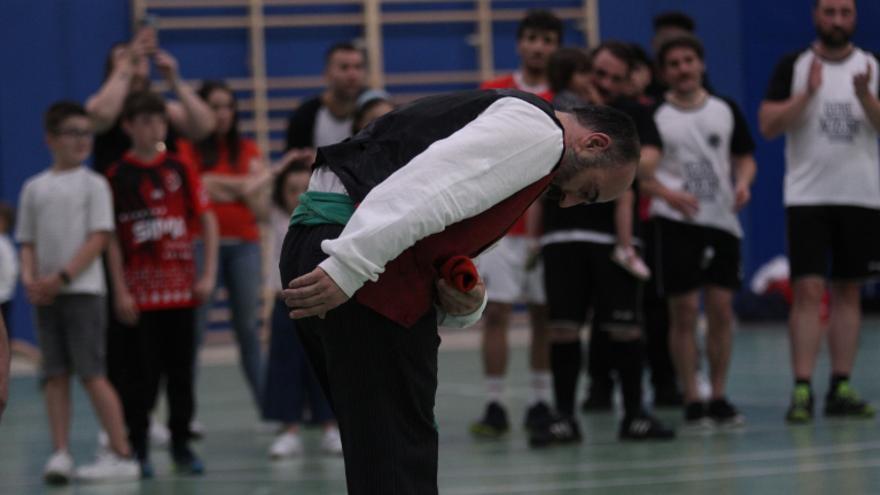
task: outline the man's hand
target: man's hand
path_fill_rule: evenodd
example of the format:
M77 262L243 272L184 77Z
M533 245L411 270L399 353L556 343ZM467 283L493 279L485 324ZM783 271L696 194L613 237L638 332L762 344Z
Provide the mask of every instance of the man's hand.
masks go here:
M177 60L168 52L160 49L156 53L154 57L154 62L156 67L165 79L173 86L178 82L179 74L179 68Z
M810 66L808 80L807 93L811 96L819 89L822 83L822 63L818 57L814 55Z
M114 299L114 309L119 320L121 322L129 326L133 326L136 325L139 319L139 311L135 299L127 289L125 289L116 291Z
M693 219L698 214L699 208L699 200L693 195L687 192L669 191L667 195L663 198L670 206L683 214L687 219Z
M478 281L476 286L470 291L466 293L461 292L448 284L444 279L438 279L436 283L438 294L439 305L446 313L452 316L457 316L470 315L479 309L485 296L486 287L482 280Z
M199 278L193 288L193 294L195 299L201 303L208 302L214 290L216 281L214 277L204 275Z
M282 297L286 305L291 308L290 317L296 319L317 316L324 318L327 312L350 299L325 271L319 267L311 272L295 279L289 283L288 288L282 291Z
M33 304L42 305L47 305L52 303L62 287L63 282L58 274L42 277L35 281L31 287L28 287L28 294Z
M870 93L869 84L872 73L872 69L870 64L867 64L865 72L853 74L853 85L856 96L861 99L862 98Z
M740 182L736 184L735 191L735 197L734 212L738 212L749 202L751 197L750 186L749 184Z

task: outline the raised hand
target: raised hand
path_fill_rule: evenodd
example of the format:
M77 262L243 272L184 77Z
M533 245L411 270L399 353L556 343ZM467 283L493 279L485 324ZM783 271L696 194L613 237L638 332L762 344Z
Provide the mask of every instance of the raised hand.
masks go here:
M860 98L866 96L870 92L869 85L872 74L872 68L870 63L866 63L866 69L864 72L853 74L853 85L856 96Z

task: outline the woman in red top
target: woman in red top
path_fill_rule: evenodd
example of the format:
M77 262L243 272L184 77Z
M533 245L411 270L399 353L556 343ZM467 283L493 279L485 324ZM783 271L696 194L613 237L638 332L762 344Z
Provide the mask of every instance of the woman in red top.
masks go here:
M181 141L178 146L180 156L194 165L200 174L218 221L221 241L218 259L218 282L227 288L233 327L239 348L241 366L257 405L260 399L262 358L258 336L258 312L262 284L261 273L260 236L258 222L267 216L269 188L265 176L269 173L262 161L259 150L254 141L240 136L238 128L238 116L234 94L228 86L221 82L206 81L198 92L213 110L217 124L215 133L196 143ZM211 303L206 303L199 308L198 319L197 345L207 325L207 312Z

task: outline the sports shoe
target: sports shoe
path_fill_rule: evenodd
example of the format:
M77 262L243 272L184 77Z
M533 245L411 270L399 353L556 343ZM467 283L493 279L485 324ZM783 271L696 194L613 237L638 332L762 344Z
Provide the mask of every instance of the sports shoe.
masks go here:
M875 414L875 409L867 402L860 399L858 395L848 381L844 380L839 383L834 390L830 391L826 397L824 413L829 417L869 418L873 418Z
M638 279L644 281L650 279L651 271L635 250L631 246L627 247L616 245L611 255L611 259L625 270Z
M284 432L277 437L270 447L269 452L270 458L279 459L293 457L301 455L303 451L303 446L299 434L291 432Z
M685 423L687 428L703 428L711 426L711 421L708 416L708 412L705 403L701 402L692 402L685 405L684 412Z
M536 448L545 447L553 445L561 445L582 442L582 437L578 423L571 417L559 415L554 415L547 421L538 425L529 431L529 443L531 447Z
M150 445L156 447L167 447L170 441L171 435L167 426L156 419L151 418L149 428Z
M484 417L480 420L471 425L470 430L474 436L482 438L498 438L509 432L509 423L506 411L499 403L493 401L487 405Z
M745 418L726 398L712 399L708 404L707 411L708 417L714 422L716 426L723 427L737 427L745 424Z
M650 440L669 440L675 438L675 431L667 427L656 418L645 412L631 418L626 418L622 421L619 432L619 439L624 441L631 440L635 441Z
M119 456L113 452L109 452L99 456L93 464L82 466L76 469L76 478L80 481L94 483L101 482L124 481L134 481L139 479L141 475L140 465L136 460Z
M811 422L813 418L813 396L810 387L805 384L797 384L793 392L791 403L785 417L786 421L791 424L803 424Z
M538 425L546 422L551 419L552 413L550 407L545 402L541 401L536 403L527 409L524 421L524 428L528 431L534 428Z
M333 427L325 429L321 444L321 450L325 453L333 455L342 455L343 450L340 433L337 427Z
M74 467L74 462L68 451L55 451L48 460L44 468L44 479L46 483L53 484L65 484L69 482L72 475Z
M172 458L174 465L175 472L184 475L203 475L205 470L204 464L200 458L196 456L194 452L187 446L181 446L172 448Z

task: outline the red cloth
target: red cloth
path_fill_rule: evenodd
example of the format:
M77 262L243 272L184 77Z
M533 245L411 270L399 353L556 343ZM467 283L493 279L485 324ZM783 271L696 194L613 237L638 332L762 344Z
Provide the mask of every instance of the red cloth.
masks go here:
M516 81L512 73L507 75L499 77L495 79L483 82L480 86L480 89L515 89L524 90L516 85ZM525 214L523 214L513 225L507 233L507 235L518 236L525 236L527 233L527 224ZM535 94L548 102L552 102L554 96L553 92L549 90Z
M205 166L194 144L189 141L182 139L177 141L178 153L181 158L195 167L199 174L209 173L233 177L244 177L249 174L252 160L260 157L259 149L253 140L242 138L240 142L239 155L234 167L229 158L229 152L225 142L220 142L218 149L218 160L215 166L209 169ZM259 228L254 214L243 201L221 203L213 201L211 208L217 217L220 237L254 242L259 240ZM200 226L194 224L196 236L200 234Z
M442 266L440 272L442 278L454 288L463 293L469 292L476 286L479 279L479 274L475 265L469 257L459 255L448 259Z
M484 212L447 227L442 231L422 239L386 265L385 270L376 282L367 282L355 295L357 301L408 329L431 309L434 299L434 281L439 277L438 268L449 258L461 255L473 258L504 236L511 226L543 192L549 185L556 172L551 173Z
M160 153L152 162L144 163L128 153L106 172L114 198L115 227L122 251L125 282L141 310L155 310L197 306L192 290L197 278L193 253L193 238L190 225L209 208L207 197L194 170L172 154Z

